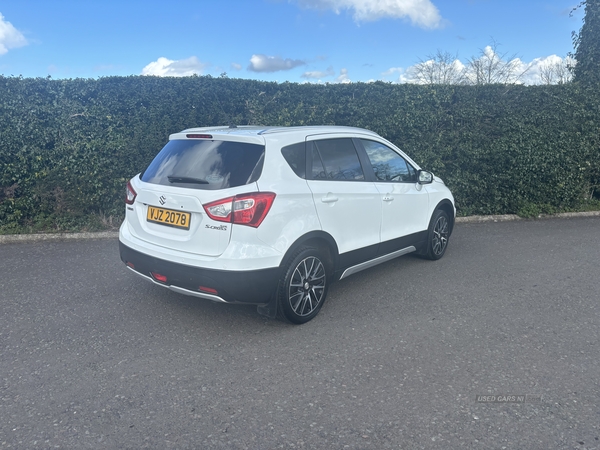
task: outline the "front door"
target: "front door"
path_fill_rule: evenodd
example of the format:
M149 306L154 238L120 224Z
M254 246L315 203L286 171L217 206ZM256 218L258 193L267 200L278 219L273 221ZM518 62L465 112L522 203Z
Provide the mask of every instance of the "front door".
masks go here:
M417 170L401 155L388 146L376 141L361 139L362 144L371 163L376 180L375 185L381 197L382 209L381 239L383 253L387 249L391 251L399 249L392 243L396 241L401 248L410 240L402 239L428 229L428 220L429 198L426 188L417 182Z

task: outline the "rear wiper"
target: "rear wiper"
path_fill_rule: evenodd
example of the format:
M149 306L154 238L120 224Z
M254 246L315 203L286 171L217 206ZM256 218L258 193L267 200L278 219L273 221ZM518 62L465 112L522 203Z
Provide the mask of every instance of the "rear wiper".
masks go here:
M167 177L170 183L180 183L201 184L209 184L209 182L203 179L195 178L191 177L175 176L169 176Z

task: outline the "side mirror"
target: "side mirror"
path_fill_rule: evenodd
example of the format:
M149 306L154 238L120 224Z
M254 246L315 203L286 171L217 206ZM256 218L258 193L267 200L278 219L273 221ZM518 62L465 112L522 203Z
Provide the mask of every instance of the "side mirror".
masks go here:
M431 184L433 181L433 174L430 172L422 170L419 170L418 175L418 183L422 185L425 184Z

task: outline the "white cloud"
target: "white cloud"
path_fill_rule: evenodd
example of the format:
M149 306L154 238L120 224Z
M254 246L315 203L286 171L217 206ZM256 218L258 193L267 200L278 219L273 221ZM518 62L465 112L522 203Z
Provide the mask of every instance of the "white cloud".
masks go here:
M262 54L254 54L250 60L250 65L248 66L248 70L254 72L273 72L290 70L296 67L307 64L306 62L301 60L293 60L288 58L284 59L278 56L269 56Z
M328 67L326 71L310 71L306 72L301 75L301 78L310 79L319 79L332 76L335 74L335 73L332 66Z
M340 72L340 75L334 80L337 81L335 82L347 84L345 83L351 83L351 81L348 76L348 71L346 68L342 68Z
M0 12L0 55L6 54L10 49L21 47L27 45L28 43L26 39L22 33L18 30L9 22L5 20L4 16Z
M164 57L161 57L145 66L142 70L142 75L150 75L168 77L181 77L195 75L201 75L206 67L208 67L208 63L202 63L197 57L193 56L189 58L181 60L170 60Z
M393 67L391 68L390 68L381 74L383 76L382 77L386 78L393 75L398 74L399 77L403 72L404 74L404 69L401 67Z
M231 63L231 66L232 70L239 71L242 69L242 65L235 63Z
M293 0L301 6L308 8L324 10L333 10L337 15L343 10L353 10L353 19L357 22L375 21L386 18L399 19L408 19L415 25L424 28L438 28L442 26L443 21L438 9L430 0Z
M322 81L318 75L323 75L328 77L336 75L332 67L329 67L326 72L320 72L316 71L312 72L306 72L300 77L305 78L306 81L303 81L303 84L329 84L329 81ZM352 83L348 75L348 71L346 68L342 68L339 76L335 77L331 83L338 83L345 84Z

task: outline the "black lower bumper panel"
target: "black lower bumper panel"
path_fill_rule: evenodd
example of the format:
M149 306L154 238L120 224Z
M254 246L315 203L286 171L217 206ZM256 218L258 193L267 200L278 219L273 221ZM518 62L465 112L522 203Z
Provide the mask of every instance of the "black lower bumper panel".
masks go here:
M121 260L135 271L166 286L173 286L193 292L207 293L219 297L229 303L235 303L265 305L270 301L275 292L279 279L279 268L274 268L249 271L229 271L199 268L156 258L134 250L119 241L119 247ZM156 274L167 278L164 282L157 278Z

